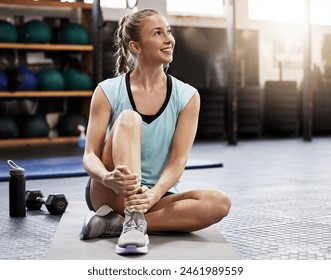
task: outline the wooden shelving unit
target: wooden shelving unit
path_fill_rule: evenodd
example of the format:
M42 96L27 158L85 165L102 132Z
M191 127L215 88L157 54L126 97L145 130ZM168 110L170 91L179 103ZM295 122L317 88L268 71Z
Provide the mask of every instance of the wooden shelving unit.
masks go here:
M63 2L51 0L5 0L1 0L0 4L7 4L11 6L17 5L20 6L44 7L59 8L75 8L91 10L93 5L82 2L76 2L72 3L68 2Z
M76 45L56 44L36 44L16 43L0 43L0 49L6 49L27 50L31 50L52 51L81 51L88 52L93 51L93 46L91 45Z
M56 137L52 138L38 138L18 139L9 139L1 140L0 143L0 148L13 147L31 146L35 145L39 145L60 144L73 144L77 143L79 138L77 137Z
M87 4L82 1L78 1L74 3L55 1L57 0L41 0L37 1L31 0L0 0L0 10L2 6L12 9L19 8L24 8L28 9L41 8L41 15L43 9L76 9L80 10L81 16L81 22L91 33L92 11L92 4ZM72 51L83 52L84 57L83 60L88 70L92 73L93 55L93 45L45 44L8 43L4 43L0 42L0 49L23 50L29 50L33 51L37 50L44 51ZM92 91L20 91L12 92L4 91L0 93L0 98L37 98L60 97L92 97ZM57 137L55 138L42 138L10 139L0 139L0 147L15 146L23 146L45 144L74 143L78 141L78 137Z
M17 91L13 92L3 91L5 92L0 92L0 98L28 98L37 97L35 98L44 97L91 97L92 93L91 91Z

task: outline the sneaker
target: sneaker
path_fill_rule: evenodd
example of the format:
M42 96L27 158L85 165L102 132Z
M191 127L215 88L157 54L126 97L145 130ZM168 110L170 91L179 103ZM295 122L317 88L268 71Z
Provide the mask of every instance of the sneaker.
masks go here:
M118 236L121 234L123 227L121 220L122 220L122 216L116 213L107 205L102 205L96 212L92 211L88 212L85 218L82 230L80 234L80 239L88 239L104 237L113 237Z
M139 211L131 211L125 210L125 221L123 225L123 229L119 239L115 250L117 254L144 254L148 252L148 248L149 240L147 233L147 224L143 213Z

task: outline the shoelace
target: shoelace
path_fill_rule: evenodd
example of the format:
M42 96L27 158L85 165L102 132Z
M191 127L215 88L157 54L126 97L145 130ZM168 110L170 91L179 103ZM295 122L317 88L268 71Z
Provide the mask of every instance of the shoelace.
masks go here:
M144 232L144 224L145 226L144 220L140 219L139 219L138 215L137 215L133 212L134 213L130 213L130 218L126 223L126 225L124 229L124 233L128 232L129 231L133 228L142 232L143 234Z

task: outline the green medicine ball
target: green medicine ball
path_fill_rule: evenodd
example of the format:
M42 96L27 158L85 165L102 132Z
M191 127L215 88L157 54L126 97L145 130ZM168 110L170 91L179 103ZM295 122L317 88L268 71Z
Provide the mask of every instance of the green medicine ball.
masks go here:
M52 39L52 33L50 28L47 24L40 20L33 20L26 22L19 30L19 40L20 42L29 43L49 43Z
M18 38L18 34L17 31L16 26L6 21L0 20L0 42L9 42L13 43L17 42Z
M73 44L86 45L90 43L90 35L88 31L83 25L79 24L71 24L67 26L60 30L57 36L58 43L65 44Z
M0 116L0 139L8 139L17 138L19 134L19 129L16 123L12 117L8 116Z
M81 72L78 70L74 68L69 68L65 70L63 76L64 74L65 85L66 89L71 90L92 90L93 85L92 76L85 72Z
M44 90L54 91L57 90L63 90L65 89L65 85L64 78L61 72L58 70L52 67L45 67L38 71L37 74L38 85L39 89Z

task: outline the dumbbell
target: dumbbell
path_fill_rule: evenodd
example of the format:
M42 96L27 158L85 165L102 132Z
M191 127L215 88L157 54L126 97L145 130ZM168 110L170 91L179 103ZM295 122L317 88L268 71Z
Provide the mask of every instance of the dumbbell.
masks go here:
M26 208L30 210L40 210L44 203L46 207L50 214L55 215L59 215L64 213L68 205L68 202L64 194L50 194L45 202L44 197L40 190L27 190L26 193L25 199L26 203Z

